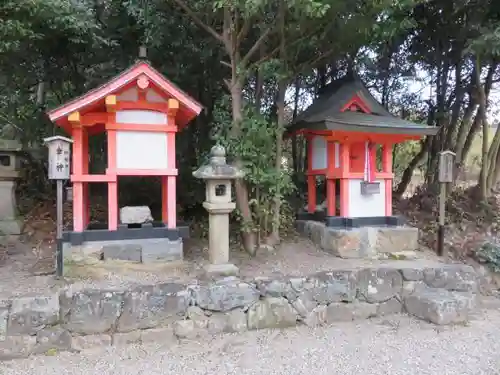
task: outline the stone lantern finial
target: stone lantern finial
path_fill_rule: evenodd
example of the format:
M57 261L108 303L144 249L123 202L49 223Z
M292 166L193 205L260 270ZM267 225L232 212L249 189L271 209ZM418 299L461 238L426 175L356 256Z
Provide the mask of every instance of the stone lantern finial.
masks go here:
M215 165L219 165L226 164L226 153L225 148L221 145L217 144L212 147L210 153L211 157L210 158L210 163Z

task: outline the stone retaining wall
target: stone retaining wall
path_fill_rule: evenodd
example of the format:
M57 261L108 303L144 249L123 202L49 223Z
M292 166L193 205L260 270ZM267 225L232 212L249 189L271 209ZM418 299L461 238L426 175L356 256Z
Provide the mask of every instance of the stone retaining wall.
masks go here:
M463 321L474 307L474 301L479 289L478 277L471 266L448 265L435 268L380 268L321 272L305 277L260 278L249 281L232 277L213 281L199 281L186 285L167 283L137 287L127 290L101 290L89 289L74 291L67 289L53 295L22 297L0 301L0 359L20 358L33 354L54 354L60 351L77 351L97 345L121 345L134 342L165 341L174 343L180 339L201 337L222 332L240 332L253 329L286 327L304 324L311 326L322 325L408 311L418 317L440 324Z

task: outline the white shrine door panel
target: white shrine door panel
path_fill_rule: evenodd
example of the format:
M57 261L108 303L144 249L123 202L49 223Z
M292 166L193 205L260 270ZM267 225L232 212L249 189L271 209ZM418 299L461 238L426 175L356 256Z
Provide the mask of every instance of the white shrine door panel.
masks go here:
M164 113L155 111L143 110L128 110L124 111L116 111L116 123L131 124L136 124L159 125L167 125L168 123L167 115Z
M148 169L163 170L168 169L167 150L167 134L158 132L119 131L117 131L116 138L116 163L118 169Z
M316 136L311 139L312 151L312 169L316 170L327 169L327 142L324 137L320 136Z
M167 134L161 132L119 131L118 129L116 137L116 163L118 169L149 169L160 170L168 169L167 150ZM129 124L162 125L167 125L168 121L166 114L161 112L144 110L127 110L116 112L116 123Z

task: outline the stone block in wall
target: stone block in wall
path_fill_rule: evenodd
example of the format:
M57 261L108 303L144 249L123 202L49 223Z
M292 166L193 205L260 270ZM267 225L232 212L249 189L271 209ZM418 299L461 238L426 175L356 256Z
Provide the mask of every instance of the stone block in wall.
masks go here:
M48 296L22 297L13 299L10 311L8 326L8 335L34 335L39 331L47 326L57 323L59 319L59 298L56 294Z
M331 271L319 272L309 277L303 285L294 287L300 292L299 297L304 299L308 298L311 299L319 304L326 304L334 302L348 302L353 301L356 297L357 290L356 283L356 272L347 270L349 271Z
M179 260L183 260L183 242L181 238L174 240L170 240L166 238L161 238L159 239L146 239L142 241L141 246L141 258L143 263L148 263L165 262Z
M33 351L35 347L36 343L36 337L32 336L20 335L14 336L8 336L4 338L6 339L0 341L0 361L5 360L24 358L28 357Z
M327 324L327 320L326 316L327 306L325 305L318 305L308 312L307 315L303 316L302 320L304 324L310 327L321 326Z
M375 252L380 253L390 253L406 251L414 251L418 250L419 246L418 242L419 232L418 228L416 228L405 226L399 226L397 227L383 227L377 228L377 237L375 249Z
M228 333L239 332L243 332L248 329L247 316L242 309L235 309L225 313L216 313L212 314L209 318L207 327L208 333L213 334L225 332Z
M129 244L121 245L115 244L117 245L106 245L102 247L103 257L104 260L112 259L136 262L142 262L142 246L137 244Z
M255 278L255 283L258 289L263 297L283 297L292 300L296 299L298 295L297 291L293 288L292 283L303 283L305 280L305 278L289 278L285 277L279 278L261 277Z
M468 265L451 264L449 265L443 265L442 267L434 268L429 268L424 270L424 280L427 285L434 288L441 288L452 291L473 292L477 292L478 288L478 277L473 267Z
M141 343L146 343L155 342L161 344L165 343L172 344L177 344L178 342L177 338L175 337L173 328L169 327L163 328L157 328L142 330L140 331L141 339Z
M377 312L377 305L369 303L356 301L352 303L333 303L327 306L326 311L326 323L328 324L336 322L345 321L349 321L361 319L367 319L376 316Z
M260 297L260 293L255 286L232 277L205 284L191 286L190 288L196 305L206 310L224 312L237 308L247 308L257 302Z
M318 306L318 302L314 300L310 293L303 293L300 297L295 300L291 302L292 306L297 312L301 318L307 318Z
M150 208L147 206L126 206L121 208L120 209L120 223L125 224L140 224L154 221L152 216Z
M404 305L407 312L419 318L439 325L443 325L455 323L466 322L477 305L477 296L469 292L451 292L444 289L430 288L426 288L415 291L412 295L405 298Z
M368 268L360 270L357 274L358 287L361 299L371 303L377 303L386 301L398 296L401 294L403 283L402 275L397 269L387 268L374 268L372 269Z
M78 351L99 347L107 346L111 346L112 342L112 337L108 334L94 334L88 335L76 336L72 337L72 349Z
M398 298L402 301L408 296L413 294L414 292L418 290L427 288L426 284L422 281L403 281L403 285L400 298Z
M124 294L124 298L123 311L117 322L117 331L124 332L140 329L155 328L167 324L174 319L184 315L190 302L190 297L187 291L183 285L174 283L165 283L155 285L139 286Z
M36 346L33 351L34 353L39 354L45 354L52 351L68 351L72 349L72 337L70 333L66 330L60 327L57 326L45 328L38 332L36 338Z
M393 298L389 300L381 303L377 306L376 315L379 316L383 316L397 314L401 313L403 310L403 306L401 302L398 298Z
M403 276L403 280L408 281L419 281L424 279L424 269L422 268L404 268L399 270Z
M61 318L63 327L67 329L71 332L89 335L103 333L107 332L115 328L118 319L122 312L123 296L123 292L113 291L85 290L72 293L68 289L60 294Z
M248 328L251 329L274 328L282 328L294 326L297 324L298 317L297 313L285 298L278 298L268 297L256 303L250 307L247 314L248 320Z

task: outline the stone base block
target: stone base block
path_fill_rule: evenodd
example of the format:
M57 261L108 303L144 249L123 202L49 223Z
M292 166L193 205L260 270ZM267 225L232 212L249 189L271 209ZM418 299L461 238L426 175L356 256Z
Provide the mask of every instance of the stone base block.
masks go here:
M477 296L469 292L451 292L443 289L425 288L417 291L411 295L405 298L405 307L407 312L419 318L433 323L438 325L442 325L466 322L474 311L477 305Z
M165 262L171 261L182 260L183 258L183 244L182 239L172 241L168 239L148 239L146 243L142 245L142 263Z
M68 243L63 243L63 255L66 261L74 262L87 265L94 264L100 260L120 260L136 262L149 263L176 261L183 259L183 239L171 240L167 238L152 238L150 239L118 240L110 241L93 241L85 242L79 246L72 246Z
M14 219L3 219L1 220L0 221L0 235L20 235L22 230L21 229L21 223L18 221Z
M366 227L346 229L342 229L327 227L324 223L316 221L297 221L297 229L300 233L309 238L317 245L326 251L330 252L337 256L344 258L372 258L384 253L397 253L410 251L414 251L418 249L418 229L404 226L398 227Z
M380 253L387 253L410 252L418 249L418 242L419 232L417 228L403 226L397 227L378 228L377 235L376 250Z

